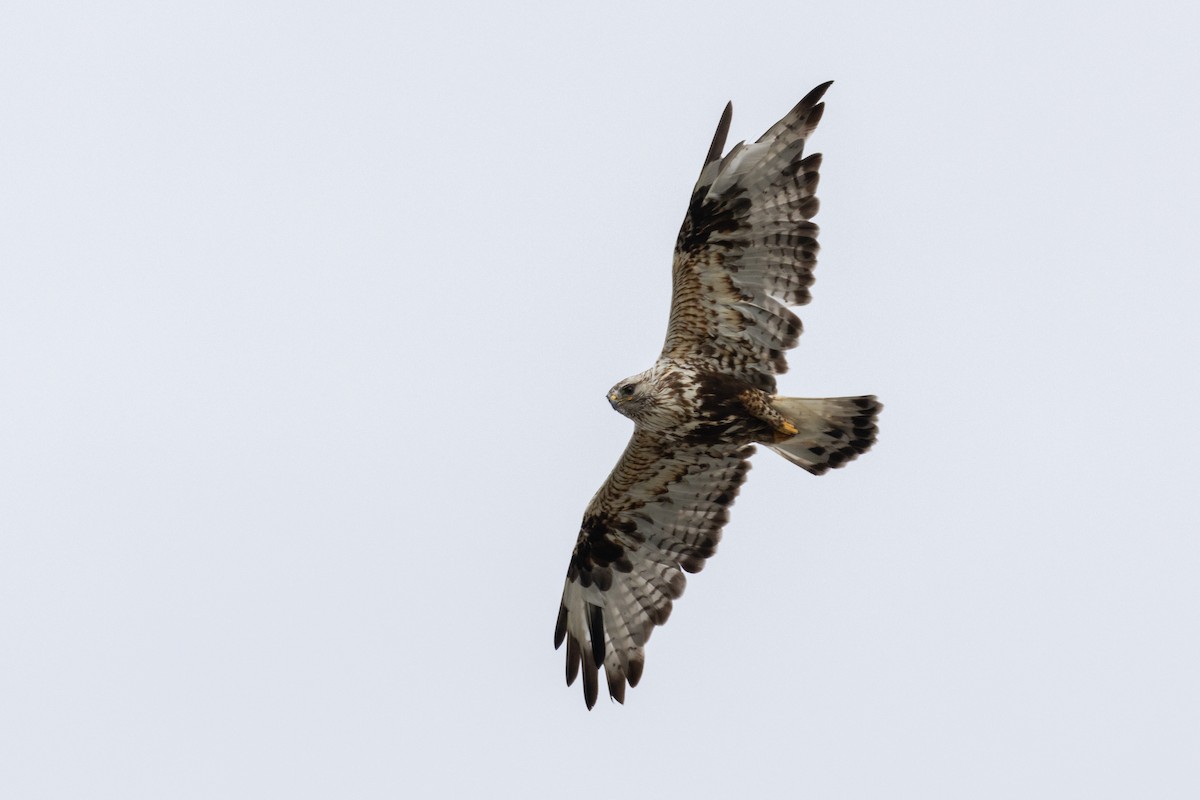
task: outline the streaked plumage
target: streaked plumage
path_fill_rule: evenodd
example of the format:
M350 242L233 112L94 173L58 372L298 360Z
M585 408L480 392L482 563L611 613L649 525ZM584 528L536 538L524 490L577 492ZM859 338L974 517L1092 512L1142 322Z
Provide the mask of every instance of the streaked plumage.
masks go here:
M761 443L815 475L847 463L874 443L879 405L873 396L819 399L777 398L775 376L787 370L784 353L797 343L802 323L786 306L807 304L817 252L816 195L821 155L803 156L804 144L821 118L827 83L817 87L754 144L739 143L722 157L733 108L725 108L692 196L674 253L672 305L665 345L655 366L616 385L608 395L613 407L635 421L635 431L618 464L587 507L570 563L555 632L555 648L566 644L566 677L569 685L582 673L585 701L590 709L597 699L600 667L604 670L610 696L623 703L626 684L636 686L643 672L644 646L655 626L664 624L685 585L684 572L698 572L715 550L731 504L745 479L755 442Z

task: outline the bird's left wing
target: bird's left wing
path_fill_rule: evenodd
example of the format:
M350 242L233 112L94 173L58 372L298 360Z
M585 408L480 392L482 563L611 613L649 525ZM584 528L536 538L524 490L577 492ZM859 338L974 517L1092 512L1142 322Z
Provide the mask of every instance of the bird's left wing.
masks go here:
M787 370L784 353L797 343L802 323L786 306L807 304L816 261L818 227L810 221L819 208L816 192L822 156L804 154L806 141L821 119L828 82L815 88L755 143L738 143L722 158L732 107L725 109L689 204L688 211L678 236L674 255L672 307L663 356L707 364L711 370L734 375L763 390L774 392L774 376Z
M566 678L569 686L582 670L585 701L590 710L598 697L598 669L603 665L611 698L623 703L626 682L634 687L642 674L645 644L655 626L664 624L685 584L684 572L697 572L715 551L732 502L746 476L753 445L688 445L638 428L617 465L589 505L570 561L555 632L555 649L566 643Z

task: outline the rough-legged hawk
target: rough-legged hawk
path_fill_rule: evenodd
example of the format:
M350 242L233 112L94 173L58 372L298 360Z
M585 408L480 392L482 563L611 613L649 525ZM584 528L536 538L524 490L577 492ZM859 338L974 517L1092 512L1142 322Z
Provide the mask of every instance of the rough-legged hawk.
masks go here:
M811 473L818 475L849 462L873 444L880 405L874 396L810 399L777 397L775 376L786 371L785 351L796 345L802 324L786 306L807 304L818 247L814 222L820 154L803 156L804 144L822 116L827 83L817 87L753 144L739 143L722 156L733 109L725 108L677 238L673 263L673 295L665 346L652 368L619 382L607 395L612 407L635 422L635 431L618 464L587 507L569 566L555 631L555 648L566 642L566 680L571 685L582 669L585 702L590 709L597 702L599 666L603 665L611 698L623 703L626 683L636 686L643 671L645 644L655 626L665 623L685 584L684 572L698 572L715 552L730 506L746 476L755 443L761 443Z

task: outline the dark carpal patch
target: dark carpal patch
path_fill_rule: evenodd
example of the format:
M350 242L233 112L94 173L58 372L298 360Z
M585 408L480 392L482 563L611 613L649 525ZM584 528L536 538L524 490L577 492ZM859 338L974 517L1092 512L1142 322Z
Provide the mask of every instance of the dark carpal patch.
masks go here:
M732 238L728 235L739 230L751 207L751 203L744 188L740 187L735 191L719 197L708 197L708 186L702 186L693 193L685 222L677 238L676 249L682 252L694 252L708 246L717 246L727 249L746 246L746 240ZM721 234L714 239L713 234Z
M580 534L568 568L567 577L572 580L577 579L585 588L594 584L604 591L610 588L612 581L611 568L626 574L633 569L625 547L613 540L610 534L615 531L637 538L636 523L629 520L619 520L604 514L586 515L581 526Z

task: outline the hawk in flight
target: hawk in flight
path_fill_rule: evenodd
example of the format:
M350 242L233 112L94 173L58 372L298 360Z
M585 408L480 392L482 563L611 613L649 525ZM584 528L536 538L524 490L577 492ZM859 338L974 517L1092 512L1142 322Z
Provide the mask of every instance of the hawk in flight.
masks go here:
M874 444L880 405L873 396L814 399L777 397L775 376L787 370L784 353L797 343L802 323L786 306L809 303L817 250L816 195L821 155L804 155L804 145L822 117L827 82L815 88L753 144L739 143L722 157L733 106L725 107L693 193L674 250L672 299L666 342L654 366L615 385L607 396L613 408L635 422L633 435L618 463L589 504L569 564L555 631L555 649L566 643L566 679L569 686L582 672L584 699L590 710L597 700L599 669L603 667L610 697L623 703L626 684L636 686L643 672L644 647L655 626L664 624L685 585L684 573L699 572L715 551L731 505L745 477L758 442L814 475L844 465Z

